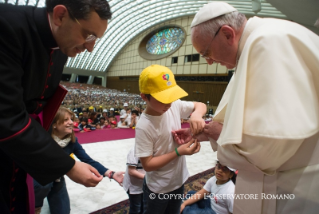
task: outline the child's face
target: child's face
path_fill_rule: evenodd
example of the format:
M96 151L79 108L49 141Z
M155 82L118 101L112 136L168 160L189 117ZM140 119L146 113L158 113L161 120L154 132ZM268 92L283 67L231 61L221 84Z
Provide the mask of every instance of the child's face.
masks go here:
M104 119L100 119L100 123L103 124L104 124L105 120Z
M167 104L162 103L158 101L154 98L151 96L149 101L146 97L146 101L147 105L145 112L145 113L154 116L159 116L163 114L171 107L171 103Z
M109 123L110 122L106 121L105 120L104 125L109 125Z
M84 126L87 124L85 123L87 122L83 121L80 123Z
M233 174L232 173L227 167L222 165L219 163L217 163L215 167L215 173L216 179L220 181L220 183L226 182L231 178Z

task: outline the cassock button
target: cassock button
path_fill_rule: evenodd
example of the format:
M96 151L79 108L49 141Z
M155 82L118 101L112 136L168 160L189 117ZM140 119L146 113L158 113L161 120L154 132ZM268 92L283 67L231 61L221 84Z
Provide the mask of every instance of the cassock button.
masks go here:
M14 187L13 188L12 186L11 191L14 191Z
M41 99L45 98L43 97L45 96L41 96Z
M48 77L51 77L51 74L48 74Z
M42 107L42 104L40 102L39 107Z
M11 210L11 212L13 212L15 208L16 207L12 207Z
M16 168L15 170L16 174L19 170L19 168Z
M52 67L53 63L53 62L51 62L50 64Z
M14 201L16 200L16 197L15 197L11 200Z
M50 86L46 85L45 88L48 88Z

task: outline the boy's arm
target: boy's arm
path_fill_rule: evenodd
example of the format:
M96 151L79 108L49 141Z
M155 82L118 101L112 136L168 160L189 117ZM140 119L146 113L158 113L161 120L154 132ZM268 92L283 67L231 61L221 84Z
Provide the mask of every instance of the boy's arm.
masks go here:
M155 171L163 167L173 160L178 156L175 150L171 152L160 156L155 157L151 156L147 157L140 157L141 162L145 171ZM197 140L193 139L187 143L180 146L177 149L179 155L191 155L198 152L200 149L200 143L197 142Z
M194 102L194 110L189 120L191 131L193 135L195 135L203 131L205 124L205 122L202 117L206 114L207 110L207 108L205 104L200 102Z
M145 174L142 173L138 171L137 170L135 166L128 166L128 171L129 175L133 176L140 179L144 179Z

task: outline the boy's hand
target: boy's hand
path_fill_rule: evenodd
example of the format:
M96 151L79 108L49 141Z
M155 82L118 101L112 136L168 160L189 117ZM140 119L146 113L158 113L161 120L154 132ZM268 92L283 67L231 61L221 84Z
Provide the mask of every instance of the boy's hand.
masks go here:
M195 135L203 131L203 130L205 126L205 122L203 118L202 119L202 115L198 114L197 114L194 112L193 112L189 120L189 121L191 132L194 136Z
M196 153L199 152L200 148L201 147L199 141L198 143L196 139L193 139L187 143L182 145L177 148L179 154L182 155L191 155Z
M192 139L192 134L190 128L186 128L177 130L171 132L173 136L175 142L180 145L187 143Z

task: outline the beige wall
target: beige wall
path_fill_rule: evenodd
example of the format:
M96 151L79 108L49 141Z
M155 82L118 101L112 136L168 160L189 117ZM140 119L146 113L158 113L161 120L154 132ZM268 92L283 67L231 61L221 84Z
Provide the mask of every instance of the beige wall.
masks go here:
M188 62L184 63L184 55L197 54L196 50L192 47L190 36L190 25L193 19L193 15L188 17L184 17L169 21L163 23L155 26L147 30L138 36L125 46L116 58L107 72L107 76L135 76L139 75L144 68L152 64L157 64L164 65L168 67L172 70L174 74L180 75L201 74L199 75L223 74L227 74L227 68L216 63L212 65L208 66L207 61L201 58L196 62ZM158 60L146 60L141 57L138 52L138 47L143 38L147 35L152 31L158 28L170 24L174 24L183 27L187 33L186 39L182 46L173 54L165 58ZM175 57L178 56L178 64L171 64L172 57Z

